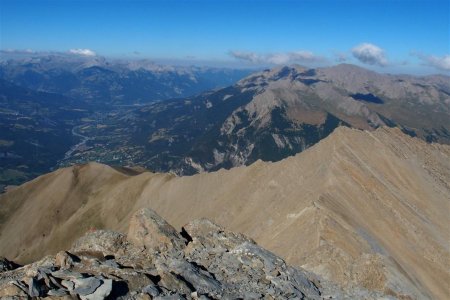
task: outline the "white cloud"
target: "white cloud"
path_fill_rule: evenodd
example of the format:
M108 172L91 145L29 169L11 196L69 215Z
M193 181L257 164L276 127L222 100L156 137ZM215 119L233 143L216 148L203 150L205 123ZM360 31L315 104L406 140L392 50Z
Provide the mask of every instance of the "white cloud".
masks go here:
M369 65L373 65L386 66L388 62L383 49L373 44L367 43L363 43L356 46L352 49L353 56L361 62Z
M0 53L17 54L32 54L37 53L33 50L31 49L3 49L5 50L0 50Z
M436 56L432 55L425 55L421 53L413 53L411 54L417 57L425 63L425 64L435 68L440 69L438 70L450 71L450 55L445 55L441 57Z
M96 56L96 53L93 51L89 49L71 49L70 48L69 53L77 55L86 56Z
M281 53L271 53L263 55L252 52L234 51L230 51L229 54L233 57L237 59L247 61L256 64L262 64L266 63L278 65L300 62L302 63L323 61L323 58L315 55L312 52L308 51L285 52Z

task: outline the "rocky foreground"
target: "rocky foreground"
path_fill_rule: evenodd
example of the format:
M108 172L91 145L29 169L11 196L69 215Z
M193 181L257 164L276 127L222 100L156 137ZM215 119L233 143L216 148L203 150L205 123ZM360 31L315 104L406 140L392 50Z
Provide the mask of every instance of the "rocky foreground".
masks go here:
M287 265L282 259L259 246L255 242L241 234L229 232L205 219L194 220L185 226L180 233L150 209L142 209L135 214L130 222L128 235L106 230L91 231L75 242L70 251L62 251L53 256L48 256L35 263L20 267L5 259L0 262L0 299L19 299L39 297L54 299L209 299L319 299L340 297L337 289L332 296L324 296L324 289L317 278L300 270Z

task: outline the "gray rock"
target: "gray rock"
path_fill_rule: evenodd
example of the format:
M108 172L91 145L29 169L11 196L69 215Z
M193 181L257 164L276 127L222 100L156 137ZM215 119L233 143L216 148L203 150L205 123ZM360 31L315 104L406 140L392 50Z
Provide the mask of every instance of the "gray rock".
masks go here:
M109 296L112 290L112 285L113 281L110 279L106 279L102 280L101 285L96 289L94 293L79 297L83 300L102 300Z
M107 260L102 263L102 264L112 268L118 268L120 267L118 263L113 260Z
M297 289L307 296L312 297L319 295L320 295L320 292L317 286L305 276L305 274L300 271L299 270L292 267L287 267L286 273L288 277L289 282Z
M162 281L158 282L158 285L171 291L176 291L182 294L189 294L193 291L190 285L184 280L177 275L170 272L166 272L168 273L162 273L161 276L161 280Z
M43 295L44 289L39 281L34 278L30 278L30 279L28 282L28 295L31 297L38 297Z
M174 259L169 261L169 268L172 272L181 276L188 282L198 291L201 293L207 293L212 292L221 288L221 284L216 280L214 279L212 275L205 271L201 270L195 265L184 260L178 259Z
M214 274L214 280L220 282L221 289L215 288L211 289L223 298L243 297L251 299L260 298L269 291L278 299L289 298L303 298L306 293L311 298L320 296L320 292L301 271L295 272L291 270L281 258L257 245L251 240L242 235L229 232L207 220L202 219L194 221L183 227L185 232L192 240L186 247L184 251L187 259L207 269L210 274ZM190 282L196 282L197 278L190 280L188 274L195 274L194 270L187 268L183 270L180 265L171 266L172 272L177 272ZM182 269L177 270L175 266Z
M285 266L285 262L280 258L275 255L269 251L253 243L245 242L231 250L231 252L241 256L242 257L249 257L251 262L255 259L259 260L263 263L263 267L266 273L270 273L272 271L277 268L282 268L280 267Z
M57 281L59 280L57 280L52 276L48 276L50 280L50 283L49 288L51 284L52 287L60 288L58 289L64 289L64 287L60 284L61 283Z
M74 279L75 286L74 293L79 295L82 296L93 294L96 290L102 283L100 279L93 277L90 277L86 278L82 278Z
M60 297L64 296L68 294L66 290L62 289L53 289L48 292L48 296L55 296Z
M75 283L71 281L67 280L62 280L61 283L61 285L65 287L68 291L73 291L75 288Z
M52 276L56 278L67 280L72 280L80 278L83 278L83 275L80 273L75 271L67 270L59 270L51 273L51 277Z
M142 292L148 294L153 297L155 297L159 295L160 293L160 289L156 286L152 284L151 285L147 285L147 286L143 288Z

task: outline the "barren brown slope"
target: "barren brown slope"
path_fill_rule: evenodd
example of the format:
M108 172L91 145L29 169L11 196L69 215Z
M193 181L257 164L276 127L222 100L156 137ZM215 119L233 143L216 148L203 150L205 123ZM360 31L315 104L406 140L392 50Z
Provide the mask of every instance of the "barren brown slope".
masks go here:
M288 262L316 272L349 288L363 287L398 296L403 295L418 299L430 298L449 299L450 265L450 219L450 147L437 144L427 144L418 139L408 137L396 129L379 129L373 132L368 132L339 127L333 134L305 152L276 163L258 162L250 166L187 177L176 177L172 175L146 173L130 176L103 165L93 164L63 169L36 179L0 197L0 255L21 261L29 261L69 246L74 240L91 227L124 230L132 213L142 206L152 207L171 223L179 227L195 218L207 217L232 230L242 232L250 236L263 246L286 258Z

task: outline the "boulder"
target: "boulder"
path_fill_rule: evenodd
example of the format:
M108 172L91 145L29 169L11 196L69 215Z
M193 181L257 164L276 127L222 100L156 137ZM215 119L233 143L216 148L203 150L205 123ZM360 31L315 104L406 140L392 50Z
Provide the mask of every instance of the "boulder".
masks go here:
M106 230L99 230L88 233L76 241L69 252L81 255L88 255L98 257L102 259L106 256L110 255L115 256L117 253L122 254L126 248L127 243L126 238L123 234L117 232Z
M61 268L63 269L67 269L73 266L75 262L76 258L75 260L73 255L66 251L61 251L57 253L55 257L55 264Z
M130 222L128 233L128 240L136 246L141 247L154 252L166 252L172 250L179 250L183 248L185 244L184 240L182 238L173 227L152 210L147 208L144 208L135 213Z

